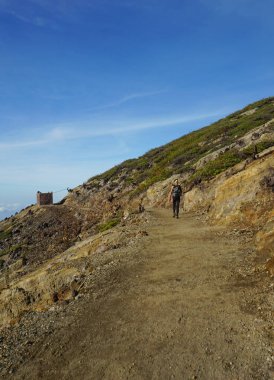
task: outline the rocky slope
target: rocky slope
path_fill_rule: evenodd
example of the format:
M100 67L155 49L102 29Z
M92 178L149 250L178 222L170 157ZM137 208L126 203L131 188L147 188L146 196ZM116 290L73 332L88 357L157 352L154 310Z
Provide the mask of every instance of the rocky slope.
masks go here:
M256 244L260 252L274 254L273 235L274 237L273 223L274 209L273 211L274 199L274 148L269 148L257 156L256 161L240 163L218 175L214 179L207 181L203 181L184 194L184 207L185 211L193 211L206 213L207 219L210 223L234 226L242 229L249 228L254 232ZM168 192L175 175L166 181L159 182L148 189L146 198L150 204L164 206L166 202Z
M125 219L119 226L114 229L97 234L75 244L71 247L63 252L45 261L31 270L27 270L20 262L13 264L13 268L9 270L5 270L0 282L0 328L9 325L17 323L25 312L35 312L45 311L57 304L63 304L73 299L78 297L80 292L84 290L85 283L89 281L94 274L92 262L94 256L126 247L134 245L137 241L146 236L146 232L139 227L146 222L147 218L144 214L133 214Z
M89 261L88 257L98 250L103 250L107 243L109 229L134 218L140 202L149 205L166 206L167 195L174 177L179 178L184 190L184 207L186 211L193 211L205 214L209 222L232 225L242 230L248 228L254 236L254 241L259 251L269 257L274 256L273 248L274 160L274 98L268 98L253 104L207 127L189 134L164 146L152 150L138 159L129 160L90 180L74 189L57 205L44 207L31 206L12 217L0 223L0 290L1 304L0 313L2 325L16 321L23 311L49 308L56 301L75 297L79 283L90 274ZM118 246L128 240L119 235L114 244ZM274 259L268 262L267 267L270 272L274 273ZM74 279L78 279L78 285L74 287Z

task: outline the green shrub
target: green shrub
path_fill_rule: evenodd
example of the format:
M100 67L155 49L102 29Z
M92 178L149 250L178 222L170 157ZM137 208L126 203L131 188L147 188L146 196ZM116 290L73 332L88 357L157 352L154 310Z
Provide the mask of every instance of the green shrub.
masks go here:
M0 250L0 256L3 256L9 254L16 253L14 252L20 251L24 248L23 244L19 243L21 244L17 244L5 249Z
M99 232L103 232L108 230L114 227L120 223L120 219L116 218L112 219L111 219L104 223L99 225L98 228Z
M222 154L214 160L211 161L206 164L194 174L190 178L191 181L198 179L209 179L224 171L229 168L242 161L243 159L242 155L236 150L231 150L227 152L223 154Z
M255 147L256 145L257 153L259 153L273 146L274 146L274 141L272 140L268 141L263 141L256 144L253 144L246 148L242 151L244 155L248 156L252 156L254 154L255 150Z
M11 229L7 229L7 230L0 231L0 241L3 240L7 239L7 238L11 237L12 233L12 230Z
M0 257L5 255L9 253L7 249L0 249Z

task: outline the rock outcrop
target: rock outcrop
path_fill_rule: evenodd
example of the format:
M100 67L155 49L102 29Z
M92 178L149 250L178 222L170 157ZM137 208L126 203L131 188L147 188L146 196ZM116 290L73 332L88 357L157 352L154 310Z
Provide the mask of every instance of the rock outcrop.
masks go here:
M4 273L0 278L0 328L17 323L25 312L35 311L40 312L47 310L57 304L68 302L76 297L85 290L85 287L92 275L93 271L92 261L96 255L117 250L119 248L131 245L148 234L140 228L140 224L147 222L145 214L130 214L126 219L119 227L97 234L77 243L72 247L50 259L28 272L24 266L18 262L16 266L6 268Z
M255 230L256 234L255 240L258 251L262 253L274 254L273 235L274 237L273 220L274 193L272 183L274 180L274 149L268 149L266 153L254 161L241 163L220 174L215 178L209 181L205 181L194 187L189 191L184 194L183 208L187 212L193 211L206 214L209 222L216 224L224 224L236 226L240 228L247 227ZM184 177L179 175L174 175L170 179L157 183L147 190L146 200L149 205L156 206L166 206L168 194L171 185L175 178L179 178L182 184L184 181Z

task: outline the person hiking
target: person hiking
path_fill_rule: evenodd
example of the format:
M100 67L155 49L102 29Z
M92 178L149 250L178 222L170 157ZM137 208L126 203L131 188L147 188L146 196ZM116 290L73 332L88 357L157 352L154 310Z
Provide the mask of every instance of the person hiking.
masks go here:
M179 218L179 212L180 200L182 193L182 189L177 178L172 185L169 195L169 201L171 202L172 199L173 207L173 217L175 217Z

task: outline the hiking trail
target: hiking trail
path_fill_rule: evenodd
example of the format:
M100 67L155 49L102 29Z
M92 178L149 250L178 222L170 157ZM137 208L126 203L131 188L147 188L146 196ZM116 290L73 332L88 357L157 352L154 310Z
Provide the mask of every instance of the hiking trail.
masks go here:
M119 266L108 276L102 271L97 283L85 299L80 299L77 307L64 314L54 333L46 337L43 342L33 346L32 357L10 376L14 379L110 379L114 380L123 379L219 379L272 379L270 368L271 354L264 330L269 328L267 321L259 318L252 308L252 280L237 278L235 270L242 264L241 242L232 236L228 236L223 227L213 227L205 224L194 215L181 213L179 220L173 219L171 210L154 209L149 211L156 219L145 228L149 235L136 252L129 247L128 251L119 256Z

